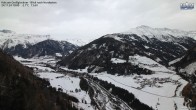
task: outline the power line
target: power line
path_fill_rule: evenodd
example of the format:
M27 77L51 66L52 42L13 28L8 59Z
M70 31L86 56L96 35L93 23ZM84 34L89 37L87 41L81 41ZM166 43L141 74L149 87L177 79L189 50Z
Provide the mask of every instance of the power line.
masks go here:
M116 82L128 87L130 87L137 90L147 93L153 95L161 97L170 98L176 98L174 97L182 98L179 96L166 96L153 93L139 89L135 87L127 85L123 83L119 82L112 78L108 76L105 76Z
M176 98L174 97L183 98L179 96L166 96L153 93L146 91L140 89L132 86L127 85L123 83L119 82L112 78L108 76L101 76L103 77L107 77L116 82L125 86L138 90L152 95L161 97L170 98ZM170 77L172 77L177 74L174 74ZM182 78L177 79L180 80ZM98 75L97 74L97 76L98 76Z

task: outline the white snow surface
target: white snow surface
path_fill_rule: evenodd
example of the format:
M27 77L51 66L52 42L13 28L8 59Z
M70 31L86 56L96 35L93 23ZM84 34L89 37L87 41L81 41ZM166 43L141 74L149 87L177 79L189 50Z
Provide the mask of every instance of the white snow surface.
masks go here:
M123 42L121 39L121 38L116 35L115 35L107 34L109 35L105 35L104 38L108 38L106 37L112 38L118 41Z
M147 49L149 49L149 47L147 46L143 46Z
M67 75L66 76L62 74L58 73L50 72L39 72L41 73L36 73L38 74L40 78L48 79L52 87L55 87L56 89L61 88L63 91L64 92L72 96L76 97L79 101L80 103L78 105L79 107L84 109L87 110L93 110L92 106L90 105L91 101L90 97L89 97L88 93L84 92L86 91L81 90L80 86L79 87L80 78L78 77L71 77ZM85 100L87 104L82 103L82 99L84 102ZM80 92L76 92L76 89L81 91Z
M111 58L111 62L114 63L125 63L127 61L122 59L116 58Z
M164 66L149 58L145 56L135 55L133 56L129 56L129 62L135 65L139 65L139 66L153 71L158 72L158 71L161 72L169 72L173 73L174 72L168 69Z
M184 58L184 56L181 57L169 62L169 65L171 65L178 62Z
M63 54L59 53L54 54L58 57L62 57L62 55Z
M68 39L68 38L64 40L78 46L82 46L87 44L93 40L92 38L92 40L82 39L72 38L74 39Z
M194 62L190 64L183 69L186 71L186 73L190 74L194 74L196 70L196 62Z

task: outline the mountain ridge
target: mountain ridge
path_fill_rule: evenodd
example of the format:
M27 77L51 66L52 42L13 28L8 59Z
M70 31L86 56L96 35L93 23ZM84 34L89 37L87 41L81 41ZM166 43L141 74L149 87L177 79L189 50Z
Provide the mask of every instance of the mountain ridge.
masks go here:
M153 28L148 26L142 25L135 28L132 28L129 30L125 32L122 32L122 34L136 34L140 36L147 36L151 38L155 37L157 38L159 38L157 37L162 38L162 36L167 36L182 37L190 37L194 39L196 39L196 35L195 31L185 31L176 29L162 28Z

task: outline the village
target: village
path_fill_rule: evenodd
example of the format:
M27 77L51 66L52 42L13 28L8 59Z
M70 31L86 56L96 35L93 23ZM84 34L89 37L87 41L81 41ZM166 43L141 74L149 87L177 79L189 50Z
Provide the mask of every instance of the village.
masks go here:
M163 87L160 85L166 83L171 83L175 85L181 85L181 82L177 81L179 80L174 80L169 77L165 78L161 78L155 77L149 79L145 78L143 80L143 76L138 75L140 76L136 76L132 79L136 80L135 83L140 84L140 87L137 87L137 89L142 89L147 86L150 87L154 87L159 88Z

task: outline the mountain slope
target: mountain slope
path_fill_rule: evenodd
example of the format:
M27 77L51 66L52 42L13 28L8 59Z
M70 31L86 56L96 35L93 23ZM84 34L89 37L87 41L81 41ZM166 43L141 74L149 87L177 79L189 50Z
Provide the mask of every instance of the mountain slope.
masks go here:
M28 47L28 48L21 50L16 50L15 48L15 51L6 51L9 53L13 55L19 55L25 58L29 58L37 56L37 57L42 56L48 55L55 56L56 53L60 53L66 55L70 54L71 52L77 48L78 47L68 42L64 41L47 40L45 40L43 41L38 43L34 45Z
M183 73L189 75L196 75L196 46L193 47L186 52L183 56L171 62L170 61L170 65L176 67L176 70L181 73Z
M34 76L32 70L27 67L24 66L18 62L14 60L14 58L4 53L0 50L0 67L1 65L0 72L0 81L1 79L0 88L1 88L0 93L0 109L3 110L61 110L65 109L76 110L74 106L72 108L71 101L77 102L79 101L75 98L70 96L64 93L58 92L53 88L51 87L49 82L43 79L37 78L39 77Z
M168 66L168 62L183 54L186 50L196 43L196 42L193 38L186 36L179 36L167 35L163 34L160 39L160 36L151 36L141 35L137 33L131 34L133 33L117 33L115 34L109 34L102 37L78 49L64 59L59 64L67 67L73 69L85 68L88 67L89 72L96 71L107 71L111 73L134 73L139 71L141 74L143 70L144 69L137 65L134 65L131 59L134 55L144 56L153 60L156 62L165 66ZM143 27L137 27L136 30L139 30L145 28L147 32L148 30L149 29L154 29L149 27L145 27L141 26ZM117 58L118 61L116 62L113 61L114 58ZM146 70L147 74L148 74L152 73Z
M185 98L185 105L189 107L195 108L196 106L196 101L195 97L196 97L195 93L196 89L195 82L196 84L196 46L193 47L186 52L183 56L171 62L170 63L171 66L176 68L177 73L183 78L187 80L188 82L189 80L189 84L187 84L184 88L182 92L182 94Z

